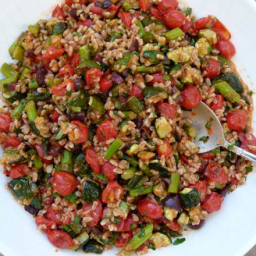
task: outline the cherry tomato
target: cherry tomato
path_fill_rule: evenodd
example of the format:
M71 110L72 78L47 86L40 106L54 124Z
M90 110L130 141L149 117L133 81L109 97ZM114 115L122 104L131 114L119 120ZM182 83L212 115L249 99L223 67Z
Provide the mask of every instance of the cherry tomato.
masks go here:
M88 19L84 21L79 21L78 24L78 26L82 26L89 27L93 25L94 23L92 20Z
M230 111L227 115L227 121L228 127L230 130L234 130L240 132L245 129L249 117L248 116L248 112L244 110L233 110L235 111Z
M107 176L108 180L113 181L111 180L115 180L116 176L114 171L115 167L114 165L113 165L109 162L105 162L102 168L103 173Z
M177 10L170 9L166 11L166 12L163 16L163 20L167 27L173 29L173 28L182 27L183 23L184 25L185 19L186 19L184 14Z
M107 185L105 189L103 190L102 195L102 202L105 203L113 203L117 202L122 199L124 195L124 191L123 187L119 185L116 181L110 181Z
M207 184L206 180L202 180L204 181L200 181L198 182L194 185L192 187L196 188L200 195L200 198L202 202L205 198L207 193Z
M115 17L115 16L117 13L121 5L120 3L116 5L111 5L110 7L106 9L107 10L103 12L103 16L107 17L105 18L113 17L111 18ZM110 12L110 16L109 14Z
M77 128L79 132L78 133L80 134L76 134L76 132L73 128L68 134L69 138L73 143L78 144L85 143L88 139L89 135L89 131L86 125L82 123L79 121L71 121L71 124L75 125Z
M222 55L228 59L230 59L234 56L236 52L235 47L232 43L233 42L223 40L219 40L217 44L216 43L216 48L220 51L221 55Z
M218 94L218 96L217 94L214 100L210 105L210 108L215 111L219 109L222 109L224 105L224 98L223 96Z
M199 155L200 157L201 158L207 160L208 160L212 159L216 157L216 154L214 154L210 152L205 152L207 153L203 153Z
M161 102L157 104L157 109L160 114L165 116L165 117L169 119L172 119L176 118L177 112L177 106L175 104L163 103L165 102Z
M188 33L193 36L196 36L198 31L195 29L195 25L193 21L186 20L184 24L181 28L184 33Z
M62 171L57 171L59 172L55 172L53 176L53 187L57 192L58 193L63 196L67 196L71 194L75 191L77 184L77 180L75 176L68 172Z
M212 79L219 75L221 70L220 62L215 59L210 59L208 60L207 61L205 65L203 65L203 70L205 70L206 74L205 73L205 77Z
M58 122L58 117L59 119L60 115L55 109L50 117L51 121L56 122Z
M100 16L104 15L103 14L103 9L94 5L94 7L93 5L90 9L91 12Z
M256 139L254 135L250 133L249 134L239 133L239 138L241 142L241 147L255 154L256 154Z
M192 85L187 85L181 92L181 98L182 96L181 104L184 108L191 109L197 107L200 103L201 99L202 99L199 91L196 86Z
M104 142L110 139L115 138L117 137L118 133L112 122L109 120L104 120L98 127L96 133L97 136L99 141Z
M111 87L112 89L113 84L111 80L104 77L100 80L100 88L101 92L105 92L109 90Z
M74 85L74 81L69 79L66 79L64 82L58 85L51 88L51 92L53 95L61 97L66 96L67 92L67 86L70 86L71 90L72 91L73 91L75 87Z
M176 220L172 221L170 221L164 218L162 218L162 220L168 228L172 230L172 231L179 232L180 230L180 226L177 222Z
M139 7L141 10L141 11L145 12L150 8L151 4L150 0L139 0Z
M131 90L131 96L136 96L138 99L142 99L143 98L143 94L142 90L139 86L135 85L134 84Z
M45 231L51 229L52 229L52 228L55 223L55 222L46 218L42 216L36 216L35 220L36 222L36 224L39 228L41 225L42 230Z
M205 175L208 179L210 182L214 182L218 183L222 185L226 184L228 182L228 178L227 175L222 167L218 165L213 161L210 161L205 171Z
M101 174L101 168L98 156L96 152L95 152L93 148L90 147L86 149L86 154L85 158L87 163L89 164L93 171L99 174L100 172Z
M48 48L43 56L43 59L47 60L45 61L49 60L56 59L63 55L63 54L65 50L62 48L58 49L52 46Z
M65 232L57 230L49 230L48 232L47 230L47 235L48 239L52 244L58 248L64 249L68 249L72 248L73 244L73 241L71 237Z
M17 165L13 167L9 170L9 176L14 179L17 178L22 177L29 174L31 171L31 170L28 166L27 164L20 164L18 165Z
M62 77L67 76L65 75L72 76L74 73L74 69L70 64L66 64L66 65L62 67L59 71L59 76Z
M57 5L52 14L52 16L60 19L64 19L64 13L62 9L59 5Z
M70 6L74 3L73 2L72 0L66 0L65 3L66 4Z
M94 84L100 81L102 75L102 71L100 69L96 68L90 68L86 73L86 83L89 88L92 88Z
M53 206L49 206L47 210L46 216L48 220L52 221L57 225L64 225L62 224L69 225L71 222L71 217L66 215L64 211L64 209L60 210L54 209Z
M126 233L121 233L117 239L116 241L115 239L115 246L119 248L121 248L125 246L128 242L129 241L130 241L132 237L132 233L130 232L124 232Z
M212 192L211 194L207 196L202 205L202 208L208 212L209 213L211 213L217 211L221 208L222 203L224 199L225 198L221 195L215 192Z
M71 57L69 61L71 66L73 69L77 67L80 63L80 54L78 53L74 53L72 57Z
M0 144L2 144L3 148L9 148L7 147L15 148L19 146L21 142L17 137L10 136L4 133L0 133Z
M163 74L161 73L155 73L151 76L153 76L153 78L148 84L152 86L155 84L153 83L164 83L163 76Z
M148 218L155 219L161 219L163 216L163 212L162 207L152 200L147 199L143 199L143 200L138 201L137 206L139 213L143 216L150 217Z
M176 0L163 0L158 4L158 8L163 11L165 11L169 9L177 9L178 5L178 1Z
M93 219L89 222L86 224L90 227L94 227L97 226L97 225L102 218L102 212L103 212L101 200L100 202L99 200L92 203L85 203L82 210L83 212L83 216L85 217L89 217Z
M208 27L209 27L211 19L210 17L202 17L204 18L197 19L195 22L195 26L196 30L200 30L205 28Z
M10 124L12 121L11 117L10 116L8 113L0 113L0 130L3 131L8 132L9 130Z
M120 11L119 14L122 21L126 27L130 28L132 24L132 17L130 13L128 12Z
M151 7L150 10L150 14L154 17L158 19L161 19L161 13L157 8L153 7Z
M117 230L115 231L120 232L128 232L136 228L137 228L138 224L139 224L138 221L136 221L134 220L132 215L130 215L125 219L121 219L120 223L121 224L117 225Z
M38 145L40 144L36 145L35 144L35 148L39 157L44 163L48 164L52 163L52 160L48 160L45 155L45 153L43 149L42 145Z
M220 38L220 39L225 40L229 40L231 38L231 34L225 26L218 20L215 20L217 21L213 24L212 29L213 30L217 33Z
M164 158L168 158L172 152L172 148L169 142L167 141L163 141L163 143L159 145L158 144L156 149L159 156L163 156Z

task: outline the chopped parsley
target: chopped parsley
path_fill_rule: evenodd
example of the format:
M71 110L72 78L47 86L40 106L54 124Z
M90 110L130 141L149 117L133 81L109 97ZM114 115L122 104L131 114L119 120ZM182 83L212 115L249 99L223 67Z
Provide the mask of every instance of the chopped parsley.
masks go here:
M178 245L183 243L183 241L184 243L186 239L184 238L177 238L173 243L173 245Z
M203 136L198 140L204 142L205 143L209 140L209 136Z

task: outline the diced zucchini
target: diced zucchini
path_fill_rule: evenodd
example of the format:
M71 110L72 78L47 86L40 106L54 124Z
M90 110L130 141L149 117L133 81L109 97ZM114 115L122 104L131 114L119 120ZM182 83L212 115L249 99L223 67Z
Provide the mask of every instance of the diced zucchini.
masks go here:
M100 254L102 253L104 249L103 245L102 245L95 240L88 240L90 241L86 243L83 247L83 251L87 253L91 253Z
M156 233L155 233L151 236L150 241L154 246L155 250L156 249L163 247L166 247L170 245L171 243L171 241L165 234L158 232Z
M219 76L218 75L218 80L226 81L237 93L242 94L244 92L244 88L243 85L238 77L233 73L225 73L223 74Z
M185 130L188 136L192 138L195 138L197 136L197 132L195 127L191 126L187 126L186 128L185 126Z
M191 59L192 53L194 49L194 47L192 46L188 46L184 47L181 47L177 49L173 50L169 52L168 52L167 56L168 58L176 63L183 63L187 62Z
M156 97L160 99L160 100L165 99L168 97L167 93L163 88L155 87L147 87L143 90L143 94L145 98L149 98L151 99L156 98Z
M123 121L120 126L120 133L123 135L127 135L129 132L129 127L127 119L126 121Z
M212 48L211 47L211 46L207 39L202 37L203 38L201 38L196 42L195 47L198 49L198 53L199 57L203 58L204 57L210 53Z
M137 114L141 113L140 112L144 110L144 106L142 102L135 96L131 97L122 107L122 108L133 111L134 112Z
M177 216L178 215L178 211L174 209L168 207L164 207L164 214L165 218L169 220L169 221L173 221Z
M189 223L189 217L186 213L182 212L179 217L177 221L180 225L188 225Z
M165 32L165 36L169 41L177 39L184 36L184 32L179 28L174 28L176 29L173 29L169 31L166 33Z
M130 156L138 153L139 145L138 144L134 144L130 146L130 148L125 152Z
M199 36L200 38L204 38L208 40L208 41L211 45L215 45L216 44L218 39L217 40L217 35L213 30L209 29L203 29L199 31Z
M159 175L162 177L169 177L169 173L167 169L162 166L158 161L152 161L154 162L150 162L148 166L150 167L148 168L159 171Z
M87 232L84 232L82 233L77 237L74 239L74 246L73 244L72 250L78 251L78 250L82 249L82 248L89 240L89 236Z
M158 136L162 139L165 138L170 134L171 130L172 130L170 125L166 118L165 117L161 117L157 119L156 118L155 125Z
M148 50L143 52L143 56L144 58L149 60L152 64L156 64L160 62L162 60L157 57L161 55L163 58L163 54L159 51L155 50Z
M132 167L128 169L123 172L121 176L123 178L121 179L127 180L132 179L134 175L136 170L134 170L136 169Z
M9 188L15 197L19 200L31 199L33 196L33 194L31 188L31 184L30 184L28 179L26 178L16 178L18 179L14 179L9 182L8 185Z
M195 188L184 188L179 194L180 199L183 207L186 208L192 208L196 206L200 203L200 196L198 192Z

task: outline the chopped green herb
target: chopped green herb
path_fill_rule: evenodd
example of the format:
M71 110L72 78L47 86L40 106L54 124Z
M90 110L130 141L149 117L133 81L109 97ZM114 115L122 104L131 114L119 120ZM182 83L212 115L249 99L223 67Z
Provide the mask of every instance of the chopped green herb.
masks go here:
M199 138L199 141L201 141L205 143L209 140L209 136L201 136L203 137Z
M184 243L186 239L184 238L177 238L173 243L173 245L178 245L183 243L183 241Z

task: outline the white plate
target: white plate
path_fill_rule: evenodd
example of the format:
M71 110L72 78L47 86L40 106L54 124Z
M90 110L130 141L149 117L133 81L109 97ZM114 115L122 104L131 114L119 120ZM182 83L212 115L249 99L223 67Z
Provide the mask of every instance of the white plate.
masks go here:
M147 255L155 255L162 256L169 255L176 256L180 255L199 256L243 256L256 242L256 206L255 202L256 188L256 178L255 172L249 175L247 183L226 197L221 211L212 215L208 218L204 227L200 231L189 232L186 242L178 246L174 246L151 252ZM234 60L244 80L248 83L249 87L253 90L255 84L251 81L256 81L255 62L256 64L256 50L255 52L256 38L255 28L256 22L256 3L252 0L187 0L188 4L192 7L198 17L205 16L209 14L215 15L220 18L232 33L232 38L237 50L237 54ZM0 251L7 256L57 256L86 255L83 253L76 253L69 251L59 251L56 255L56 250L47 240L46 236L38 231L34 223L34 219L19 206L5 188L7 180L1 173L0 178ZM0 63L10 60L7 53L9 46L19 34L26 29L26 26L47 15L47 11L54 5L52 0L0 0L1 11L0 20ZM114 255L113 251L109 251L103 255Z

